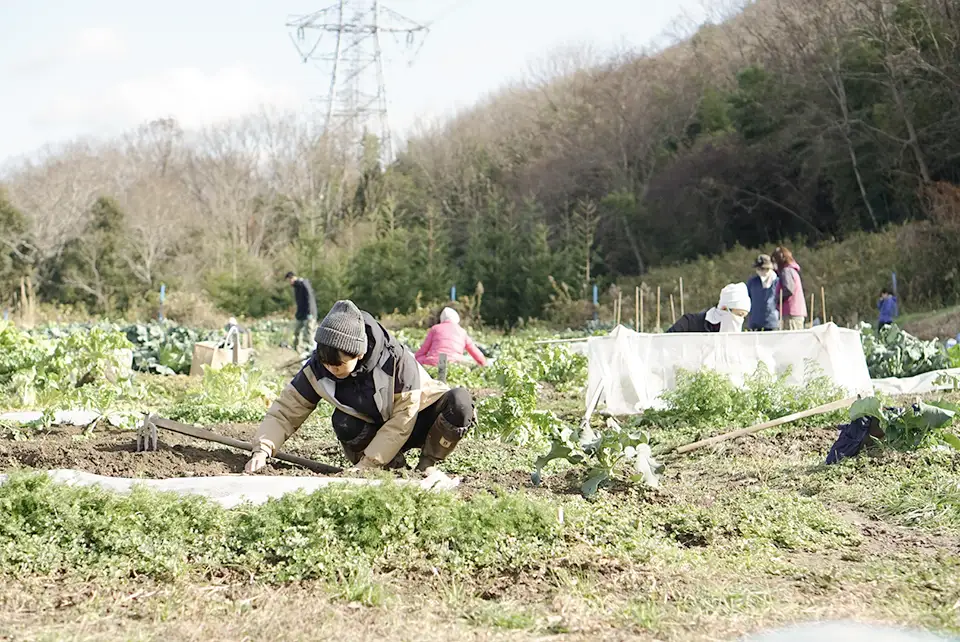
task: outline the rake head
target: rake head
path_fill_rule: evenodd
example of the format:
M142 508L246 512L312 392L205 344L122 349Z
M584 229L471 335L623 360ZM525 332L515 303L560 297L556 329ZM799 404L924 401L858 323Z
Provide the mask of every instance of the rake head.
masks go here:
M137 428L136 443L136 452L152 451L156 451L158 442L157 428L150 419L145 419L143 423Z

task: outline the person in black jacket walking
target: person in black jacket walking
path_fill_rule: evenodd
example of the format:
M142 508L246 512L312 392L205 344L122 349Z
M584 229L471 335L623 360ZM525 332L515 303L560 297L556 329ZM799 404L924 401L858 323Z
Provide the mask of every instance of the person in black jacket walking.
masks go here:
M302 341L312 350L314 343L314 335L316 327L317 309L316 301L313 289L309 280L299 277L293 271L286 273L285 278L293 288L296 305L294 338L293 349L299 352Z

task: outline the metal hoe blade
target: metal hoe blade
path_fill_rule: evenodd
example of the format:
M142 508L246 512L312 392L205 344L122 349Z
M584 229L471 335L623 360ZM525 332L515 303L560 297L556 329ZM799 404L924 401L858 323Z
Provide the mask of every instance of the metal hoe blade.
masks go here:
M151 451L156 451L158 442L157 427L150 418L146 418L142 424L137 428L136 445L136 452Z

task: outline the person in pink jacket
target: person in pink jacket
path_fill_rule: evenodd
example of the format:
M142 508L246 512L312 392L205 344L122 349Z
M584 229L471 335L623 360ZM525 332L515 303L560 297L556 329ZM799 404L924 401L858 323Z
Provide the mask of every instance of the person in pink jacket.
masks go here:
M771 257L777 269L778 279L775 295L778 306L782 303L782 309L780 309L780 317L783 322L783 329L790 331L803 329L805 319L807 315L807 307L800 272L800 268L789 249L784 247L777 247Z
M449 362L460 362L465 361L464 351L466 350L479 366L486 366L486 360L484 356L463 328L459 325L460 319L458 313L451 308L445 307L441 313L439 323L430 328L422 345L415 355L416 359L420 364L434 366L438 364L440 354L446 354Z

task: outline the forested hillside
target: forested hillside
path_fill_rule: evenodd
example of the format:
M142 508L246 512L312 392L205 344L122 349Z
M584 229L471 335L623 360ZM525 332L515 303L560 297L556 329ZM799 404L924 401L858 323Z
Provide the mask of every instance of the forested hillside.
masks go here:
M20 277L29 273L41 299L134 315L162 281L175 293L194 293L235 314L264 315L288 304L289 289L279 276L293 268L313 279L321 308L346 295L376 313L410 309L417 301L441 300L455 283L465 295L483 282L483 317L488 322L511 323L520 317L541 316L560 283L569 285L575 299L591 284L641 276L653 268L722 252L736 245L768 248L780 240L817 246L900 223L889 266L901 271L916 305L954 303L960 295L960 213L954 184L960 183L960 11L948 0L764 0L660 52L620 54L598 63L567 55L452 120L418 134L385 172L375 163L377 140L368 139L359 162L346 161L349 152L294 118L267 114L199 132L184 132L172 121L152 122L116 141L76 144L48 152L39 160L14 166L4 176L0 220L2 294L10 303L19 294ZM855 243L848 261L858 261Z

